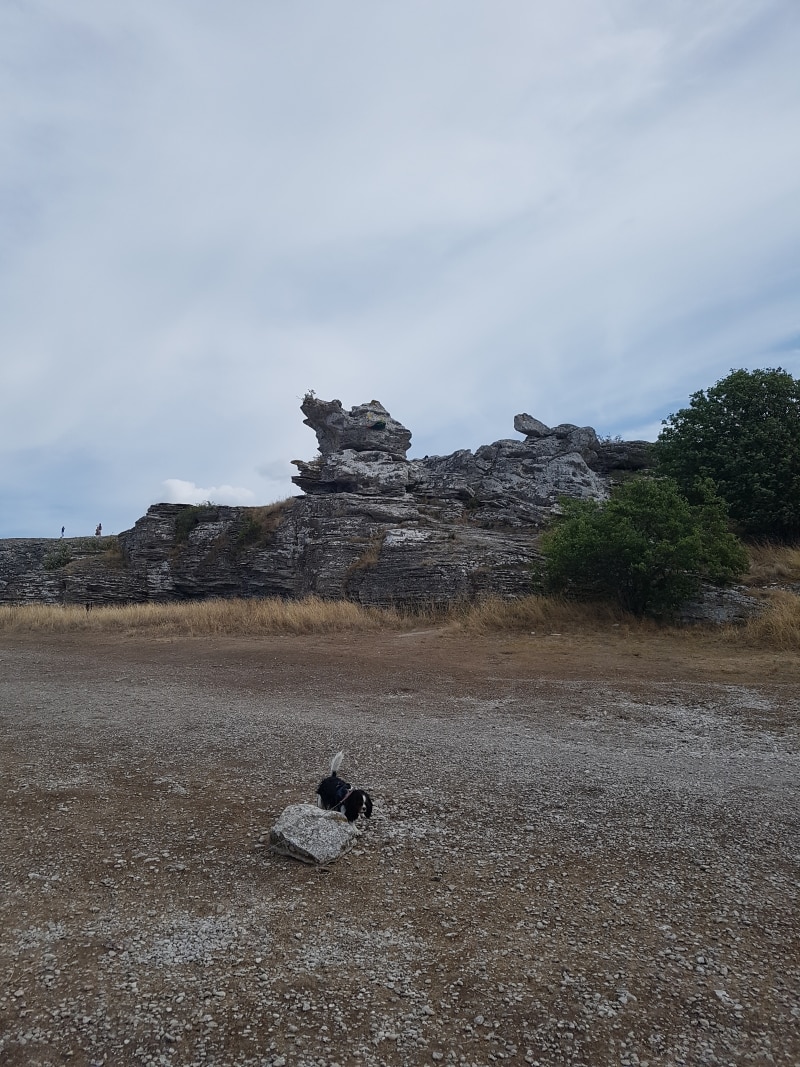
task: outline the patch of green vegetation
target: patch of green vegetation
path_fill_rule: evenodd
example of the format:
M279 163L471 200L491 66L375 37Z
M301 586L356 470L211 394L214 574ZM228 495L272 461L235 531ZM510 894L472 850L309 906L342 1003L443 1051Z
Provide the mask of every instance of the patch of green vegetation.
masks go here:
M175 539L177 544L187 544L192 530L202 522L215 520L218 516L218 509L210 500L201 504L187 506L176 516L175 525Z
M69 546L62 542L57 548L45 555L43 562L44 569L48 571L53 571L61 569L71 562L72 556Z
M239 548L268 543L275 531L279 526L293 505L296 497L289 498L261 507L247 509L241 520L235 536L235 546Z
M689 406L668 417L654 447L658 471L673 478L691 501L697 479L711 479L719 496L725 501L740 534L751 539L764 539L792 544L800 540L800 380L782 369L735 370L711 388L692 394Z
M635 615L671 616L687 600L698 593L703 581L725 586L745 573L749 561L744 547L728 529L727 508L708 479L694 484L694 505L682 495L676 482L669 478L639 477L615 488L608 502L575 499L562 501L563 515L539 540L545 564L538 575L545 592L558 592L577 599L614 601Z
M82 538L73 543L76 552L81 555L97 555L107 552L109 538L96 537L92 538L86 538Z
M247 514L243 518L236 535L236 543L240 546L250 545L256 543L262 539L263 533L261 524L253 514Z

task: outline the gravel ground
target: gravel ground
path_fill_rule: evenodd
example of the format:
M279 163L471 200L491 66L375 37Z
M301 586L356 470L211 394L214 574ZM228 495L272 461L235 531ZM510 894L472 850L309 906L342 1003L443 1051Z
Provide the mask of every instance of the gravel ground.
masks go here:
M690 659L682 649L611 642L591 647L559 636L472 640L432 632L374 638L195 640L0 637L2 867L0 871L0 1061L5 1067L70 1064L257 1065L540 1064L796 1064L800 1062L800 939L798 913L800 752L797 660ZM287 804L309 799L338 748L347 751L342 774L371 791L377 809L354 850L326 871L272 855L265 846L271 824Z

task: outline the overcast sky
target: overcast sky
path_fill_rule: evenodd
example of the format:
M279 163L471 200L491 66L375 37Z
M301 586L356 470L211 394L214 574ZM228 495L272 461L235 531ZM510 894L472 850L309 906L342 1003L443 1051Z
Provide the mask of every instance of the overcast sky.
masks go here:
M781 366L800 377L800 2L794 0L275 0L0 0L0 537L78 535L125 530L158 501L263 504L290 495L293 458L312 459L317 443L298 408L306 390L349 407L376 398L413 433L410 455L441 454L513 437L514 414L594 426L600 433L655 440L662 420L733 369Z

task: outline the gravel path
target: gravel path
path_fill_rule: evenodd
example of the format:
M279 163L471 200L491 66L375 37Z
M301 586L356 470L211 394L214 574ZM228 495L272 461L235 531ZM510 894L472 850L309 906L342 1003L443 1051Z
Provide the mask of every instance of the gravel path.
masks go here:
M259 1065L540 1064L800 1064L800 934L798 927L800 708L792 680L727 681L691 671L673 678L619 661L561 669L543 645L411 634L356 640L278 638L261 641L0 640L2 866L0 876L0 1061L5 1067L72 1064ZM270 826L287 804L310 799L332 753L345 748L344 775L372 792L377 810L355 850L327 871L309 868L264 849Z

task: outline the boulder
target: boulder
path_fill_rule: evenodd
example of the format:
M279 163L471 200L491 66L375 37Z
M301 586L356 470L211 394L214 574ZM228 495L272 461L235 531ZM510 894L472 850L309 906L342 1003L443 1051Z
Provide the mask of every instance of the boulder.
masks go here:
M379 402L374 400L354 407L347 413L339 400L324 401L308 393L300 407L306 417L303 422L312 428L317 435L319 451L323 456L348 450L385 453L404 460L411 441L411 432L391 416Z
M516 431L525 435L536 439L550 435L552 431L542 422L526 413L522 413L515 416L513 424Z
M309 864L327 864L333 862L350 849L361 833L354 823L349 823L339 812L325 811L307 802L288 806L283 812L270 832L270 848L276 853L289 856Z

